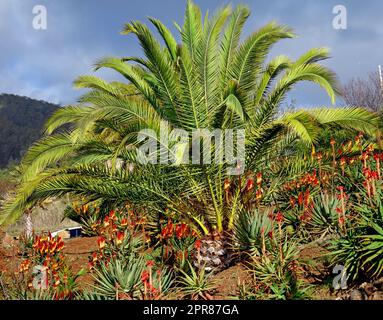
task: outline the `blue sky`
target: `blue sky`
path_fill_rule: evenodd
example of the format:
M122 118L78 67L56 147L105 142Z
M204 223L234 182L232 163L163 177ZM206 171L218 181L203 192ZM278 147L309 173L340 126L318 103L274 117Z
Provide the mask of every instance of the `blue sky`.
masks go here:
M97 59L106 56L125 56L140 55L140 48L134 36L123 36L119 33L124 23L133 20L146 20L147 15L158 18L170 27L174 21L182 24L185 0L0 0L0 92L14 93L61 104L74 103L82 92L72 87L72 81L79 75L92 73L92 66ZM376 71L379 64L383 64L383 1L379 0L249 0L238 1L206 0L194 0L202 9L212 11L226 3L245 3L250 6L252 14L245 28L245 36L271 20L290 25L300 37L290 40L285 40L276 45L271 53L271 57L282 53L295 58L310 48L323 46L331 48L332 58L324 63L337 73L341 82L345 83L352 77L366 77L369 72ZM289 96L298 106L329 105L330 101L324 92L312 84L301 84ZM47 9L47 30L35 30L32 26L33 15L32 10L35 5L44 5ZM347 30L335 30L332 26L332 21L335 16L332 12L333 6L340 4L347 8ZM109 80L121 79L109 70L96 73Z

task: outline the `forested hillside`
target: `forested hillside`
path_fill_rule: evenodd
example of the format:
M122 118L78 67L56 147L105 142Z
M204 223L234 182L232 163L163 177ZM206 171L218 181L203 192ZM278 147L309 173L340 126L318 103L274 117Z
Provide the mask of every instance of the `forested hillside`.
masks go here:
M60 106L43 101L35 100L27 97L10 94L0 94L0 168L6 167L9 164L19 161L21 157L28 147L41 136L43 125L46 119Z

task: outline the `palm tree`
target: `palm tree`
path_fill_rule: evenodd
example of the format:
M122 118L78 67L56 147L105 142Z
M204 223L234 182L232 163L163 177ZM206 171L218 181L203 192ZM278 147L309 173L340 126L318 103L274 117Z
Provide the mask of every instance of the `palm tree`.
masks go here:
M104 58L96 63L95 69L110 68L122 75L128 82L107 82L95 76L81 76L74 82L77 87L91 90L80 98L79 105L71 105L57 111L46 124L46 136L30 148L23 161L23 181L15 198L6 204L0 221L7 224L18 218L22 211L49 197L70 194L85 196L89 201L101 200L105 206L116 205L125 201L144 206L162 215L167 209L192 222L206 237L214 232L216 240L232 229L237 213L242 206L241 197L246 176L241 175L231 180L231 195L228 199L225 184L229 163L201 165L192 164L170 165L140 164L136 157L137 149L141 144L137 142L137 134L143 129L150 129L159 135L161 128L180 128L190 133L195 129L244 129L246 134L246 150L245 169L254 173L266 163L275 162L288 146L298 140L314 146L321 129L330 126L340 126L362 131L372 132L377 120L374 114L360 108L321 108L282 113L281 105L288 92L300 81L314 82L325 90L333 104L338 91L336 75L318 62L329 57L328 49L322 48L309 50L294 61L283 55L267 61L268 52L278 40L295 37L290 27L271 22L241 41L242 29L250 13L248 7L240 5L233 10L229 5L221 9L212 17L202 18L201 10L191 1L187 1L183 27L176 24L181 40L180 44L166 26L156 19L148 18L160 36L159 41L148 26L136 20L125 25L123 34L135 34L143 50L144 57ZM55 130L68 123L72 129L65 132ZM190 149L185 148L182 152L190 153Z

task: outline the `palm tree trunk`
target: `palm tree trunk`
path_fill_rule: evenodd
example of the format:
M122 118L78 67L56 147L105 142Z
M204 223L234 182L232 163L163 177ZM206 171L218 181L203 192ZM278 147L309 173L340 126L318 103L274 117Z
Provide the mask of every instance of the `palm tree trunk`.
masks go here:
M32 238L33 234L33 225L31 217L31 210L29 209L27 210L26 211L24 216L25 218L25 222L24 220L25 226L25 234L27 238L28 239Z
M201 240L200 247L197 251L194 256L194 265L199 270L203 269L207 272L211 271L216 272L220 271L228 267L231 261L229 252L228 247L228 242L225 236L217 233L213 232L213 235L209 235Z

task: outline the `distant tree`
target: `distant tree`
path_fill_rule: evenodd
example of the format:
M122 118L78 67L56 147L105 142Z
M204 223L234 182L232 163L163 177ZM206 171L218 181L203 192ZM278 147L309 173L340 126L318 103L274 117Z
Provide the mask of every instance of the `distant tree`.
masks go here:
M343 86L342 91L342 95L347 105L363 107L376 112L383 112L383 92L380 79L378 72L370 72L367 79L355 78L351 79L347 84Z

